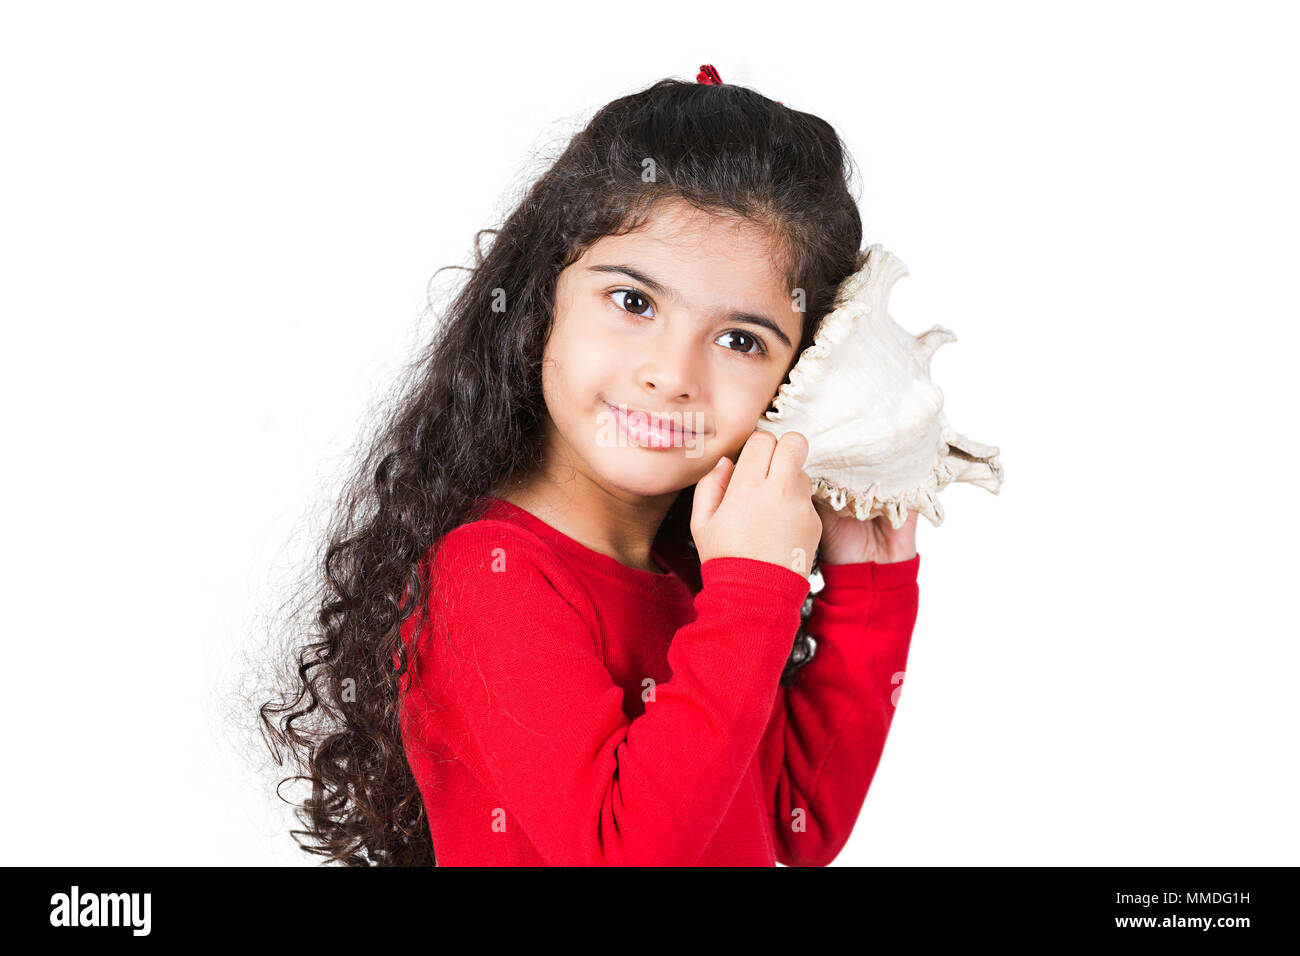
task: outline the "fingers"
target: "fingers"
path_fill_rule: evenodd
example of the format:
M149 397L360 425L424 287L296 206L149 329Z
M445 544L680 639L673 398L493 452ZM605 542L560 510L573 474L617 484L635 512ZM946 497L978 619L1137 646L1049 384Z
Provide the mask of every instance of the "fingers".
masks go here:
M783 433L772 455L768 474L772 477L784 476L797 477L801 474L811 493L810 479L801 470L803 464L806 460L809 452L808 441L804 435L796 431Z
M744 483L752 483L771 477L783 478L792 477L798 472L808 455L809 447L805 436L795 431L786 432L778 439L769 432L755 430L747 440L742 449L735 467L735 479ZM811 491L811 480L806 478Z
M691 524L692 534L698 533L710 519L720 505L724 497L732 475L733 466L729 459L723 456L711 471L696 482L692 507Z
M777 444L776 438L768 432L755 430L746 441L735 464L734 480L743 484L752 484L762 481L767 477L773 452Z

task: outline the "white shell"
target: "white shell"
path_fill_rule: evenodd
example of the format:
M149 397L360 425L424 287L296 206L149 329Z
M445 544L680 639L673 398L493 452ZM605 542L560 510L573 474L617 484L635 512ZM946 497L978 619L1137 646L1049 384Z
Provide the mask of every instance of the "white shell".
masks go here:
M894 282L908 273L905 263L876 243L859 254L857 271L840 285L832 310L823 320L811 346L803 352L757 428L777 436L794 429L807 438L810 450L803 469L813 481L813 496L828 502L837 513L853 513L859 520L886 514L893 528L902 527L908 511L916 510L937 527L945 518L937 493L952 481L969 482L997 494L1004 478L998 448L977 443L951 430L942 412L944 396L929 376L932 355L938 347L957 338L950 330L937 325L921 335L911 335L888 315L888 298Z

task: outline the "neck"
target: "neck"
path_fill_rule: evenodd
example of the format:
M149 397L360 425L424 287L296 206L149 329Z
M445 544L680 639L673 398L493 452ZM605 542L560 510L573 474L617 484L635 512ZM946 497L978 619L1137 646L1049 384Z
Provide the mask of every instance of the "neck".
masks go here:
M546 464L539 472L525 476L512 483L498 485L490 493L527 511L574 540L627 566L656 573L663 573L651 556L652 546L667 513L680 494L680 489L659 495L643 496L608 487L590 476L583 466L567 463L549 449L543 460Z

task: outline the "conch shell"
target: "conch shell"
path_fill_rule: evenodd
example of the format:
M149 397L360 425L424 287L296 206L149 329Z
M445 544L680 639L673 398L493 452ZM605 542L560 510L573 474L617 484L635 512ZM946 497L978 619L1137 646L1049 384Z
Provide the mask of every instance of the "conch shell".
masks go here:
M894 323L886 308L893 284L908 273L905 263L876 243L859 254L857 270L840 285L830 313L823 320L811 346L802 353L757 428L777 436L794 429L807 438L810 452L802 468L812 480L814 497L828 502L836 513L852 512L859 520L885 514L895 530L903 525L908 511L916 510L937 527L945 517L937 493L952 481L969 482L997 494L1004 478L998 448L975 442L951 430L942 412L944 396L929 376L932 354L943 344L957 340L953 332L939 325L917 336Z

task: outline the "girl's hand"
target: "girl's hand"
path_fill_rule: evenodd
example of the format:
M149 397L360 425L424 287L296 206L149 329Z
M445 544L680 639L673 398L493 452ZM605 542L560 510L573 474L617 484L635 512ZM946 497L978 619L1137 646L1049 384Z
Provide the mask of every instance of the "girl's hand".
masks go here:
M798 432L787 432L778 439L769 433L755 430L745 443L735 464L724 455L713 470L696 483L691 518L691 530L702 565L713 557L736 556L773 563L807 575L823 529L817 513L811 506L810 479L801 467L808 454L808 439Z
M895 531L884 514L864 521L856 519L852 513L837 515L826 501L814 498L813 503L823 525L819 548L820 562L827 564L847 564L867 562L894 563L909 560L917 554L915 535L919 512L909 511L904 524Z

